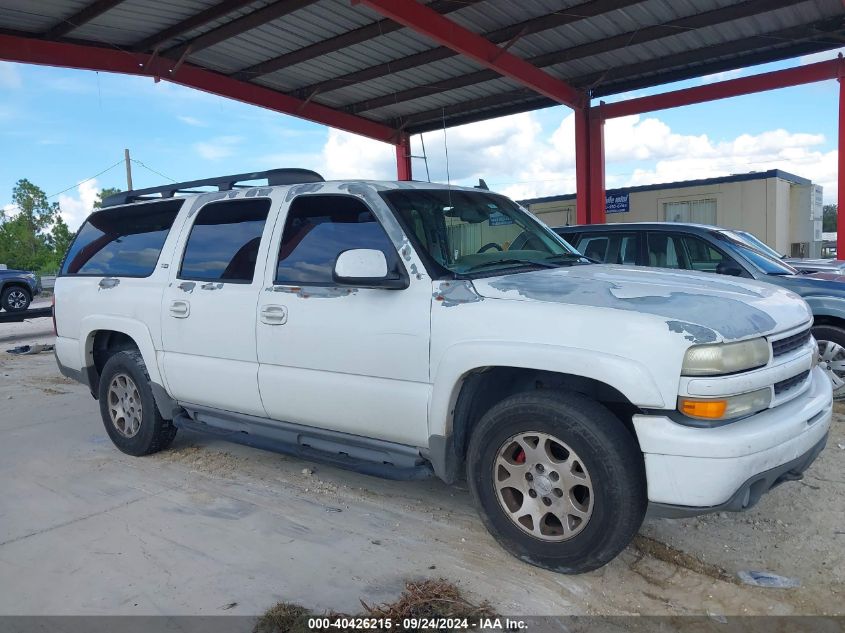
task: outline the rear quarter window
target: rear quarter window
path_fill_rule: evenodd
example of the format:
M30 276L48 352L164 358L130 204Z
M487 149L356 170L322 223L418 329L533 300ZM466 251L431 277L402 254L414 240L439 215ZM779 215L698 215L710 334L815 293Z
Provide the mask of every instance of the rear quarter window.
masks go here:
M93 213L81 227L65 258L60 275L65 276L77 275L127 277L147 277L153 272L168 234L184 201L175 199L164 202L109 208Z

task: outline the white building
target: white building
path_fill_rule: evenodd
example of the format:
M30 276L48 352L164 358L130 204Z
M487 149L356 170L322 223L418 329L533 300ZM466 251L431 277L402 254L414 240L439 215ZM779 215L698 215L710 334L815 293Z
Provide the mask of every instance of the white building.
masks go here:
M675 221L710 224L749 231L780 252L794 256L819 257L822 244L822 187L807 179L779 170L771 170L721 177L607 190L607 222ZM576 223L576 194L566 194L521 201L551 227Z

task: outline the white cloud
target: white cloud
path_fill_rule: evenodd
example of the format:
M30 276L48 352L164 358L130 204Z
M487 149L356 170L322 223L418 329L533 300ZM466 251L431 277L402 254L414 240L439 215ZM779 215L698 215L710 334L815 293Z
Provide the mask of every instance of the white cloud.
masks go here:
M742 76L746 73L747 68L739 68L702 76L699 81L703 84L708 84L716 82L724 81Z
M836 58L840 54L845 55L845 47L842 48L824 51L808 55L802 56L798 59L801 65L806 65L819 62L826 61Z
M654 116L644 117L638 115L609 120L605 128L607 184L609 188L704 178L777 168L809 179L824 186L826 202L836 198L836 150L824 151L824 135L779 129L722 140L714 139L705 134L690 135L674 132L667 123ZM568 114L551 134L544 133L535 116L528 113L447 129L449 176L454 184L475 185L481 177L494 189L516 199L575 192L574 115ZM392 146L342 132L331 130L324 148L322 172L329 178L360 178L395 179L395 154ZM423 135L432 181L445 182L447 178L443 131ZM413 159L414 178L426 179L425 165L422 159ZM414 157L422 155L422 144L416 135L412 140Z
M180 115L176 118L182 122L190 126L197 127L206 127L208 124L201 120L191 116Z
M0 62L0 87L7 89L16 89L22 87L22 80L16 64L5 62Z
M207 160L217 160L231 156L243 139L238 136L218 136L207 141L195 143L193 147L200 157Z
M84 220L91 212L96 201L100 188L98 187L96 179L78 184L76 194L59 194L58 199L60 210L60 214L69 227L71 231L76 231Z

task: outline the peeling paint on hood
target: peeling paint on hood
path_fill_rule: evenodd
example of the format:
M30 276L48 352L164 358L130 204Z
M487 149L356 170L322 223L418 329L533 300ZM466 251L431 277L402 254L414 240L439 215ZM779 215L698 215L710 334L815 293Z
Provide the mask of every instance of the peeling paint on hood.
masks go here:
M604 265L584 265L473 280L474 286L481 296L489 298L545 302L588 306L651 314L665 318L669 330L697 343L713 342L720 337L726 340L736 340L788 329L810 321L811 315L806 304L795 294L773 285L711 274Z

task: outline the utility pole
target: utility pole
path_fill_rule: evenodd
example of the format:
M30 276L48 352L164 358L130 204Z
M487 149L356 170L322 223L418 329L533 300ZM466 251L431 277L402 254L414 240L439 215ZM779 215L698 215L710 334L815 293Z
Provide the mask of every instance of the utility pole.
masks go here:
M133 190L132 178L131 167L131 162L129 149L128 148L124 150L125 164L126 171L127 189L129 191Z

